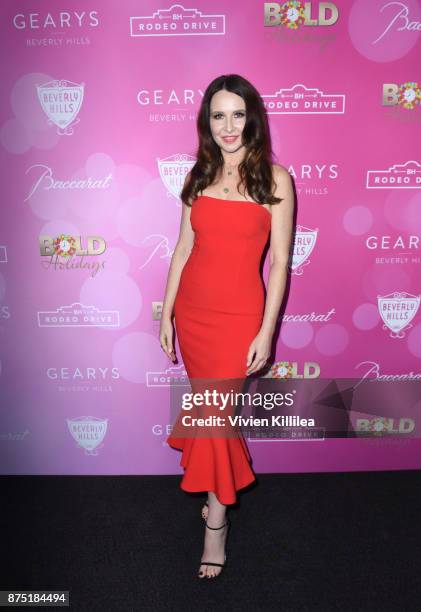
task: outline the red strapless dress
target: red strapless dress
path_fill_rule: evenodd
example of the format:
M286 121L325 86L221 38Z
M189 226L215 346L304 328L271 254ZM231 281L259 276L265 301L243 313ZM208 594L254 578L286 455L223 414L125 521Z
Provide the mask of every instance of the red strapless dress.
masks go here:
M271 213L261 205L253 202L227 200L206 196L200 196L193 202L190 219L195 235L192 251L183 269L174 306L175 327L181 354L189 379L218 378L245 379L247 354L251 343L260 329L264 308L264 287L260 272L260 264L263 250L268 239L271 225ZM250 464L250 454L241 432L232 437L174 437L174 431L166 438L169 445L183 451L180 464L185 470L180 486L187 492L213 491L222 504L233 504L236 500L236 491L256 480Z

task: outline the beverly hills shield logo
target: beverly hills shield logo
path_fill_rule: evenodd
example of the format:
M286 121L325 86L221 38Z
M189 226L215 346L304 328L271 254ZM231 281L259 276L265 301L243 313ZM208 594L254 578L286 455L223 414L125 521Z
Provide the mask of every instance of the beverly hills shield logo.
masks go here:
M108 420L89 416L83 416L72 419L66 419L67 421L68 428L72 436L79 446L85 449L85 453L89 455L98 455L98 448L102 443L107 430Z
M196 162L195 158L187 154L177 154L163 159L157 158L159 173L166 188L171 194L179 200L184 183L185 177Z
M84 94L84 83L79 84L64 80L56 80L37 86L38 97L42 108L52 124L57 126L57 133L61 135L69 135L73 134L73 129L70 125L80 121L76 119L82 105Z
M420 296L416 296L405 292L396 292L383 296L378 296L378 309L384 323L383 330L388 328L391 332L389 335L394 338L404 338L406 333L402 330L407 327L412 327L411 321L415 316L418 310L420 303Z
M318 228L312 230L298 224L295 234L294 241L292 247L292 252L290 255L290 265L291 273L297 275L302 275L304 266L310 263L309 257L315 246L318 234Z

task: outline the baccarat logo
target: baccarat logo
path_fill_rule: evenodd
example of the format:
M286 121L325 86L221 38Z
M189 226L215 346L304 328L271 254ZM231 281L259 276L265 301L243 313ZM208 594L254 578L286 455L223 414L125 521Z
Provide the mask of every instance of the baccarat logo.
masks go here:
M86 239L86 247L82 248L82 237L79 236L75 237L67 234L63 234L53 237L44 235L39 237L39 246L42 259L41 264L46 269L51 269L55 271L66 271L78 269L90 270L91 277L94 277L100 269L105 267L105 261L97 261L96 258L105 252L106 246L105 240L99 236L88 236ZM93 259L85 260L86 255Z
M52 167L42 163L36 163L28 167L25 174L31 173L34 177L31 185L28 190L28 194L24 201L25 202L31 199L37 192L42 191L46 194L49 190L54 190L59 198L62 192L95 191L99 192L107 190L111 187L111 182L114 176L111 172L102 176L87 176L83 178L56 178Z
M77 116L81 108L84 96L84 83L79 84L64 80L56 80L37 86L38 98L42 108L49 120L49 123L57 126L57 133L60 135L72 135L74 131L72 126L80 121Z

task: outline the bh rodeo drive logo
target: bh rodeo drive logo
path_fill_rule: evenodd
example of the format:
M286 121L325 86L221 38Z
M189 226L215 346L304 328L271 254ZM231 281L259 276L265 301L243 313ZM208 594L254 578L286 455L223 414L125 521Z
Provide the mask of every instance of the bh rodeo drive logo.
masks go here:
M195 8L186 8L180 4L174 4L168 9L161 8L150 14L130 17L130 37L153 37L205 35L225 35L225 14L206 14Z

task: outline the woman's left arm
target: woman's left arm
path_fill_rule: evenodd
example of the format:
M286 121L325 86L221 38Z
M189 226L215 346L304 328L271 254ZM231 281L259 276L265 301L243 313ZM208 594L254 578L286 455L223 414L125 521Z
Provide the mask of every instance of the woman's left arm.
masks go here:
M265 308L262 324L258 334L250 346L247 359L247 375L259 370L264 366L270 354L272 338L279 315L279 311L283 298L287 279L289 258L292 237L294 205L294 194L290 175L286 168L274 164L273 168L274 178L276 183L275 196L283 198L281 202L272 206L270 253L270 268Z

